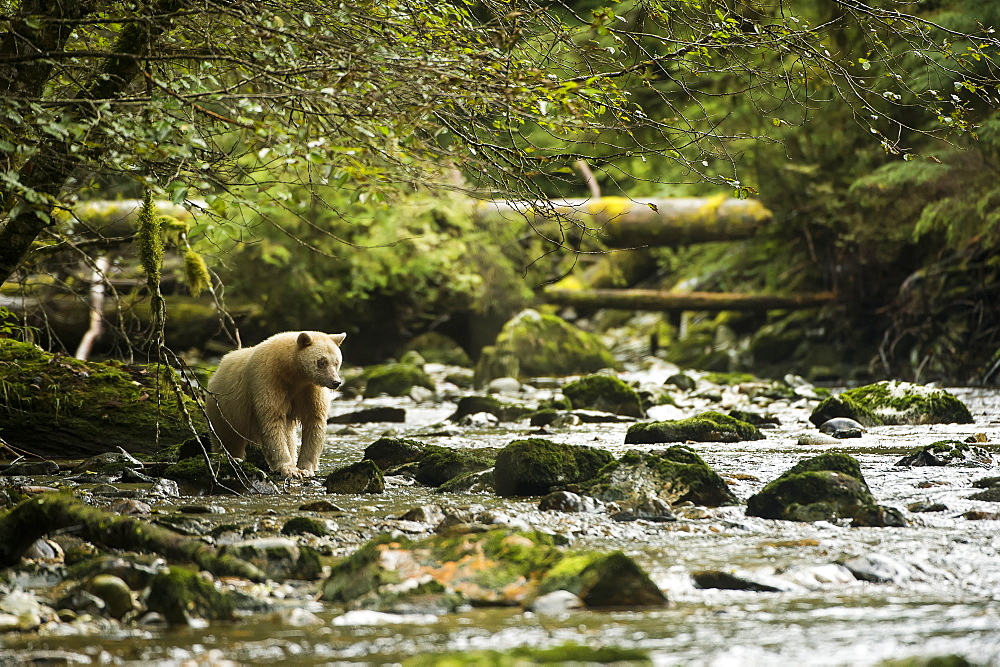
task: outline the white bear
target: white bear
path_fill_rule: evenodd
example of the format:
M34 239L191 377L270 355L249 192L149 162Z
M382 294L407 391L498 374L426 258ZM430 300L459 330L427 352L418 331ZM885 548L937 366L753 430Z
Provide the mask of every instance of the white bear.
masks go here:
M347 333L332 334L310 331L279 333L252 347L236 350L225 355L208 383L207 414L214 430L213 449L217 452L220 445L236 458L245 458L247 444L259 446L271 471L285 478L299 478L315 475L324 442L331 390L341 386L339 371L342 361L340 346ZM301 446L296 442L295 429L299 424L302 430Z

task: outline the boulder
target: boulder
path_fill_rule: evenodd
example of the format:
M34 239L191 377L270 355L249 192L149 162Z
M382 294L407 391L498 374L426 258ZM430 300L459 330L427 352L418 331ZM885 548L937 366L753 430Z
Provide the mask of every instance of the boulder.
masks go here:
M172 625L189 625L193 619L200 618L211 620L232 620L234 616L234 603L232 595L218 590L213 582L203 577L197 572L185 568L171 567L152 578L146 599L146 605L149 610L159 613Z
M618 378L605 375L591 375L567 384L562 390L563 394L568 398L575 409L593 409L638 418L646 417L639 394L633 388Z
M405 423L406 412L403 408L384 406L376 406L378 407L367 408L349 413L329 417L327 421L332 424L352 424L385 422L396 423Z
M455 411L448 419L453 422L459 422L465 417L480 413L488 413L494 415L501 421L516 421L531 413L531 409L515 404L503 402L491 396L471 395L463 397L459 400Z
M366 447L362 459L373 461L383 472L401 465L419 460L429 446L424 443L414 440L399 438L383 437Z
M227 544L221 547L220 556L231 556L252 564L267 574L269 578L281 581L288 579L313 580L319 577L322 571L322 565L316 552L307 547L301 547L293 540L281 537L251 539Z
M417 462L414 473L414 477L419 483L429 486L438 487L461 475L480 472L493 467L498 451L494 448L475 448L461 449L430 445Z
M0 394L0 438L17 450L46 458L82 458L106 452L116 452L120 448L133 453L153 454L165 443L179 442L208 427L193 397L174 391L184 385L172 369L163 366L129 365L114 361L90 362L45 352L35 345L0 337L0 384L5 388Z
M497 494L503 496L521 496L544 495L558 487L583 482L592 478L603 467L615 459L607 450L584 446L562 444L539 438L511 442L497 454L494 473Z
M665 450L646 452L631 450L581 486L581 491L606 502L615 502L621 506L640 510L652 498L656 498L670 505L687 500L697 505L712 506L735 505L738 501L726 483L697 453L683 446L674 446Z
M494 345L483 348L476 370L476 384L481 387L494 378L509 376L523 378L542 376L564 376L595 372L603 368L617 368L618 364L608 349L597 336L584 332L555 315L542 314L532 309L526 309L505 324Z
M748 499L747 515L771 519L780 519L805 522L832 521L844 518L853 519L854 525L875 526L900 526L906 524L899 510L878 505L864 478L857 460L846 454L826 453L815 457L801 461Z
M372 461L368 459L336 469L326 476L324 483L327 493L352 494L376 494L384 492L385 488L384 476L380 468Z
M733 442L764 439L764 436L756 426L729 416L713 411L709 411L688 419L638 423L631 426L626 432L625 444L645 444L696 441L701 442Z
M224 453L213 453L208 455L208 460L211 464L211 471L204 456L194 456L180 460L166 468L163 473L164 478L173 480L186 487L193 487L208 494L219 493L254 493L272 495L277 493L278 489L268 478L266 473L248 461L231 458Z
M898 381L885 381L855 388L823 400L813 411L810 420L817 427L831 419L841 417L853 419L868 427L884 425L952 423L973 423L972 415L962 401L946 390Z
M426 362L454 366L468 367L473 365L468 354L457 342L445 335L434 331L430 331L419 335L412 339L399 350L400 357L407 352L416 351Z
M895 465L913 467L924 466L992 467L995 463L993 455L985 448L953 440L942 440L912 451L897 462Z

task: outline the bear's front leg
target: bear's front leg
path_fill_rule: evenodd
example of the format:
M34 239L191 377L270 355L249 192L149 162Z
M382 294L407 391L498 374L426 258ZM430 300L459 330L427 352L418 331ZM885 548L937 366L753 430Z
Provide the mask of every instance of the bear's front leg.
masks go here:
M312 417L302 421L302 441L298 456L297 466L311 476L317 471L320 457L326 436L326 420Z
M295 443L293 425L282 416L268 421L268 423L263 425L261 446L264 457L271 471L284 478L299 478L307 476L307 472L296 466L293 456Z

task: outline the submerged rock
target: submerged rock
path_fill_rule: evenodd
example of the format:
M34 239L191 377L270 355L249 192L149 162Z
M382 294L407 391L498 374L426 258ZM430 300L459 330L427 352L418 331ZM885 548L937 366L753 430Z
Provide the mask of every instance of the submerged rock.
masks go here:
M224 453L214 453L207 455L212 467L210 471L204 456L195 456L179 460L165 469L163 476L179 483L196 487L207 493L241 493L246 492L272 495L278 492L277 487L271 482L263 471L248 461L231 458Z
M212 581L191 570L178 567L171 568L155 576L151 582L146 599L147 608L162 615L165 620L172 625L187 625L197 618L212 620L233 620L235 607L232 595L219 590Z
M670 505L685 501L700 505L711 506L735 505L738 501L726 483L697 453L683 446L674 446L665 450L642 452L630 450L617 461L603 469L598 476L581 485L581 490L605 502L615 502L627 509L647 502L650 497L655 497Z
M770 576L741 571L705 570L692 572L691 575L697 588L706 589L740 590L758 592L779 592L791 590L796 587L789 582Z
M362 460L371 460L383 471L387 471L394 467L419 460L429 446L424 443L414 440L399 438L383 437L374 442L365 449Z
M510 376L520 378L552 376L556 377L595 372L604 368L617 368L618 364L608 349L597 336L583 331L554 315L543 314L531 309L526 309L507 322L497 337L494 345L483 348L476 370L476 385L481 386L498 377Z
M591 375L567 384L562 390L563 394L568 398L575 409L590 409L639 418L646 417L639 394L630 386L618 378L605 375Z
M279 537L259 538L235 542L223 546L220 551L221 555L235 557L254 565L267 574L268 577L279 581L289 579L313 580L319 577L322 571L322 566L315 551L307 547L301 547L291 539Z
M583 482L594 477L599 470L614 460L613 456L605 450L591 447L562 444L539 438L511 442L497 455L494 473L497 493L502 496L520 496L543 495L558 487Z
M626 432L625 444L646 444L693 441L702 442L733 442L764 439L763 435L756 426L714 411L709 411L687 419L640 423L632 425Z
M973 419L967 407L955 396L944 390L910 383L894 381L884 381L873 384L855 388L823 400L813 411L809 421L818 426L833 418L842 417L853 419L868 427L884 425L949 423L972 423Z
M501 421L516 421L529 414L532 410L520 405L503 402L491 396L472 395L463 397L459 400L455 411L448 419L453 422L459 422L465 417L480 413L488 413L493 415Z
M466 474L480 472L492 467L497 456L497 450L493 448L473 448L461 449L430 445L417 462L414 472L415 479L420 483L428 486L439 487L455 478Z
M368 367L355 382L365 385L362 393L365 398L373 398L384 394L390 396L408 396L415 387L421 387L433 391L435 386L429 375L421 368L415 365L406 363L390 363Z
M386 422L393 423L404 423L406 416L406 410L402 408L385 406L377 406L327 418L328 423L335 424L352 424Z

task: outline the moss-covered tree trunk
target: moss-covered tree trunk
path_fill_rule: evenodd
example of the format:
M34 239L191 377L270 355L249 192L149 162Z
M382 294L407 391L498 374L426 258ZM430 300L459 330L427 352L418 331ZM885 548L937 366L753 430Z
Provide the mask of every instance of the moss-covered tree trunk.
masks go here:
M589 290L546 289L541 298L544 302L584 308L614 308L628 310L671 311L697 310L706 311L762 311L774 309L795 309L816 307L836 300L837 296L834 292L821 292L784 295L696 292L687 293L641 289L593 289Z
M23 501L0 519L0 567L9 567L16 564L21 556L33 542L50 532L71 527L77 536L104 547L155 552L169 560L190 562L218 576L235 576L257 581L265 580L265 574L255 566L235 557L218 555L216 550L197 538L187 537L139 519L118 516L100 509L88 506L75 497L64 493L45 493Z

